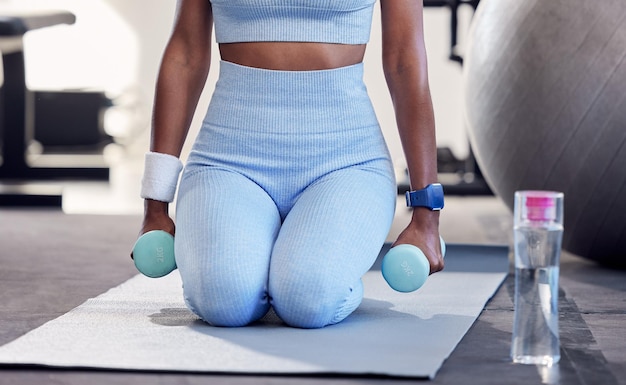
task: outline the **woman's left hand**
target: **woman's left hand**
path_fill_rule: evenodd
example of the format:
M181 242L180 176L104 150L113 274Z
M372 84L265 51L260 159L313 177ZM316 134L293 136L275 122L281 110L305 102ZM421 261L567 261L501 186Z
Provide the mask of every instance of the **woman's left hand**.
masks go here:
M430 265L430 274L443 270L444 266L444 261L441 248L439 232L439 211L433 211L423 208L414 208L412 219L409 224L401 233L392 246L403 244L410 244L420 248L428 260Z

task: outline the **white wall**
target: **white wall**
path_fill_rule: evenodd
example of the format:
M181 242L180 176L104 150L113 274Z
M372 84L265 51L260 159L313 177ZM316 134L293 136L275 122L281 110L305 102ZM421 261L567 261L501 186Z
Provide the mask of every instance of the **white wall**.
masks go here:
M27 81L30 88L92 88L105 90L112 96L131 95L132 105L137 113L133 121L135 137L133 148L140 154L147 148L149 133L148 128L155 80L161 54L170 32L175 8L175 0L1 0L0 6L7 4L45 8L68 9L78 16L74 26L60 26L32 32L26 36ZM468 151L462 117L461 88L461 69L458 64L448 61L449 37L449 15L447 9L425 9L425 29L429 62L429 74L436 118L439 145L451 147L458 157L465 157ZM366 54L366 82L397 168L401 170L406 166L396 131L392 108L382 73L380 55L380 33L379 12L377 7L372 32L372 38ZM185 148L188 152L216 79L216 71L212 71L196 115L193 128ZM470 13L468 11L463 19L462 30L466 28ZM213 62L216 69L218 57L214 55Z

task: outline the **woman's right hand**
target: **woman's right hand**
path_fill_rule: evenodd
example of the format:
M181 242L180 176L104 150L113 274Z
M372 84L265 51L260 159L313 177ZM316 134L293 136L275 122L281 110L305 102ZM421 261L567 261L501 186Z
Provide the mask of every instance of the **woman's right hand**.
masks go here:
M152 230L162 230L167 232L174 236L175 234L175 224L168 212L169 203L148 199L146 199L144 203L144 217L141 230L140 231L138 237ZM132 260L133 256L132 250L130 255Z

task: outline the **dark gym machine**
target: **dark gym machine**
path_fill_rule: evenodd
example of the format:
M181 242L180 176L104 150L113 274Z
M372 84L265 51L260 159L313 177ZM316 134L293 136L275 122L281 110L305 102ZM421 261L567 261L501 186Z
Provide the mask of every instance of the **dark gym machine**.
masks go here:
M88 167L78 160L73 164L61 166L31 161L28 149L32 142L36 131L36 105L43 112L42 103L53 96L67 98L70 93L33 92L26 87L23 45L23 36L29 31L60 24L73 24L76 16L66 11L24 11L10 14L0 14L0 47L4 80L0 93L0 206L61 206L61 188L53 185L50 181L81 180L95 180L106 181L109 177L109 169L105 166L103 160L101 166ZM99 95L89 93L77 95L73 102L79 104L65 107L68 116L82 116L80 112L76 115L69 111L83 108L85 101L101 99ZM48 120L48 125L52 123L49 112L42 120ZM63 129L68 127L67 121L62 121ZM56 113L63 113L56 106ZM91 115L98 116L97 110Z

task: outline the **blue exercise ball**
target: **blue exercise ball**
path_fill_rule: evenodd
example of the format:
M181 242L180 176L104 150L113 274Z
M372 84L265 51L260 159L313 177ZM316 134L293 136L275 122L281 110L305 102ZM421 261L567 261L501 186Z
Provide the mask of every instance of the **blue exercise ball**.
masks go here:
M606 264L624 267L626 261L626 0L482 0L472 23L464 68L464 103L470 141L478 163L491 189L512 209L514 191L533 189L563 191L565 222L563 248L571 253Z

